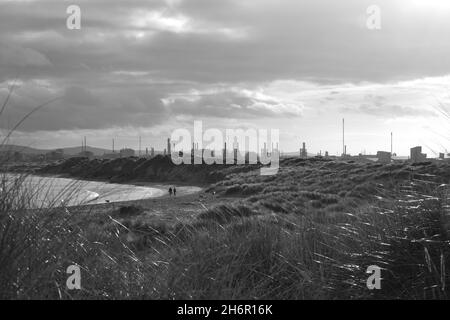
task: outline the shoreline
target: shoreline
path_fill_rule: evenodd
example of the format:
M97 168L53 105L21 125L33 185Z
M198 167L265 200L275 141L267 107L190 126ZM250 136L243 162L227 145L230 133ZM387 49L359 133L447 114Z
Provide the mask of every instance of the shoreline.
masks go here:
M112 182L107 179L93 179L74 177L69 174L56 174L46 173L24 172L3 172L7 174L28 175L45 178L55 178L70 179L75 181L88 182L97 182L114 185L127 185L139 187L145 187L157 189L164 192L164 195L149 197L145 197L140 199L116 201L101 203L84 204L80 205L70 206L71 208L80 207L113 206L113 207L118 204L131 204L143 201L170 199L180 198L192 196L198 196L210 185L206 184L202 185L183 182L178 182L170 181L166 183L162 182L154 182L138 180L134 180L117 182ZM168 188L172 187L173 189L174 185L177 189L177 196L170 196L168 193Z
M155 181L135 180L112 182L108 179L104 178L92 178L76 177L69 174L56 174L48 173L26 172L16 172L4 172L10 174L18 174L32 175L40 177L51 178L63 178L70 179L78 181L95 182L101 182L111 184L127 185L131 185L143 187L159 187L163 186L188 187L195 187L199 188L203 190L211 185L207 183L202 184L200 183L191 183L180 181L169 181L165 182L161 181Z

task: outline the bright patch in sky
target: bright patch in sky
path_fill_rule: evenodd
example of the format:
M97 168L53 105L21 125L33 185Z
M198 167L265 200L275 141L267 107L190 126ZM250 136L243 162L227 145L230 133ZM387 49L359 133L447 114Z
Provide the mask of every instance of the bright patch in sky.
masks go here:
M189 19L181 15L171 16L165 14L164 11L152 11L148 12L139 10L139 11L135 13L131 20L133 25L139 28L143 28L156 29L164 31L169 31L179 33L187 30Z

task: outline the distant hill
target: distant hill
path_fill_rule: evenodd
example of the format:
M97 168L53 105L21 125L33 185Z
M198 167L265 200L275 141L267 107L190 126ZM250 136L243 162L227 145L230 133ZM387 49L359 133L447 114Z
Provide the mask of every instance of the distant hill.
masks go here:
M111 153L111 150L93 147L87 146L86 148L88 152L89 151L94 153L94 155L99 156L104 154L105 153ZM59 148L64 150L64 154L69 155L75 155L81 152L81 146L76 146L78 147L73 147Z
M26 154L42 154L48 152L49 150L38 149L25 146L11 145L0 145L0 152L20 152Z
M56 149L38 149L30 147L25 146L11 145L4 145L0 147L0 152L7 152L5 151L14 152L20 152L26 154L44 154ZM81 152L81 145L76 147L72 147L58 148L64 150L64 154L72 156L77 154ZM93 152L94 154L99 156L110 152L110 150L99 148L87 146L86 150Z

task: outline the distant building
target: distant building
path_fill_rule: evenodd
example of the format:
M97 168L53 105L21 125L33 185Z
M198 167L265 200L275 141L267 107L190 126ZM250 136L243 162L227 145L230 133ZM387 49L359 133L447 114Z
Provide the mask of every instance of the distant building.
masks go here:
M134 150L130 148L124 148L120 150L120 157L124 158L129 157L134 157L135 155L135 150Z
M306 144L307 143L303 142L302 147L302 149L300 149L300 157L303 158L307 158L307 153Z
M378 160L378 162L383 163L391 163L392 158L391 157L391 153L389 152L382 151L378 151L376 156Z
M443 153L439 153L439 158L437 158L441 161L449 161L450 163L450 154Z
M225 141L224 146L224 148L222 154L223 152L223 163L226 164L227 148L227 144Z
M410 159L413 163L426 161L427 155L422 153L422 147L420 146L416 146L418 147L411 148L410 151Z

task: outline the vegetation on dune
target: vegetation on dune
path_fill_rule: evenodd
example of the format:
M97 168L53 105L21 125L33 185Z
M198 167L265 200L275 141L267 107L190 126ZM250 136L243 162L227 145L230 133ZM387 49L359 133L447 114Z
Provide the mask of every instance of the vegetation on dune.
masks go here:
M76 178L95 179L106 179L112 182L124 182L135 180L158 182L164 182L173 181L200 184L211 183L216 182L224 178L228 173L237 172L244 170L250 170L257 166L189 165L174 165L170 157L159 155L150 159L133 157L113 159L95 159L91 160L81 157L68 159L56 164L51 164L38 170L37 173L46 174L65 174Z
M448 286L450 278L444 270L449 261L450 245L446 223L446 189L440 184L448 172L448 167L438 168L440 176L426 175L428 181L424 180L423 170L434 171L426 164L406 180L384 181L391 189L379 188L379 195L370 188L360 188L354 184L348 187L348 192L356 188L360 191L350 200L345 196L348 205L340 212L310 208L294 211L298 206L292 203L297 197L305 201L321 201L332 208L337 198L321 192L305 191L301 183L299 188L288 188L292 195L279 198L286 192L282 174L276 177L251 176L270 191L259 192L253 196L256 200L238 199L239 205L220 206L200 214L190 226L176 226L176 230L184 230L182 244L176 241L177 237L165 238L171 248L168 269L168 290L173 298L240 298L309 299L326 298L337 299L376 298L409 299L448 298ZM382 290L369 291L367 287L367 266L376 265L383 269ZM255 181L248 175L236 175L218 184L210 190L220 189L225 185L235 189L235 182L240 181L253 185ZM348 174L348 167L355 164L331 163L325 166L340 166L335 175L348 175L344 181L351 185L354 177ZM384 171L394 171L388 166L381 166L379 172L374 174L372 183L380 184ZM292 177L295 170L288 168L285 173ZM365 192L365 199L360 199L361 192ZM271 203L273 208L267 207L265 203ZM291 207L283 211L278 208ZM229 188L220 191L226 193Z
M383 166L340 162L287 160L278 175L265 177L251 171L232 173L206 191L228 199L226 203L200 212L192 221L169 224L147 220L144 209L139 206L128 205L101 216L78 212L77 208L59 208L28 211L15 200L3 201L0 213L0 284L2 298L108 299L116 298L191 299L331 299L392 298L409 299L448 298L449 277L445 271L449 258L448 222L446 218L446 188L440 185L449 181L449 167L444 165L425 164L414 166L392 164ZM66 269L71 263L82 267L82 291L70 291L65 287ZM373 264L382 268L382 290L368 290L366 269ZM3 194L14 192L6 189Z
M207 191L226 196L242 197L246 205L260 212L271 213L307 215L333 216L381 199L396 199L400 186L413 180L431 180L437 183L448 183L450 179L450 164L425 163L417 165L410 165L406 163L395 163L387 165L382 165L374 163L365 163L334 161L315 159L308 160L298 159L288 159L281 162L280 170L277 175L269 176L262 176L256 171L243 173L237 172L229 174L222 180L212 185Z

